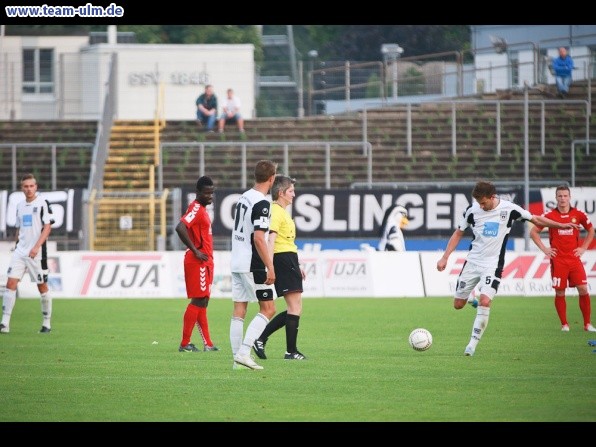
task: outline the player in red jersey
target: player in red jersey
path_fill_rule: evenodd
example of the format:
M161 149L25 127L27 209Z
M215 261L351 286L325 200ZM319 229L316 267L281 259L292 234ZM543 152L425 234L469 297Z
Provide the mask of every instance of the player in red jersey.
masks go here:
M202 337L204 347L203 351L216 351L220 350L212 343L210 336L207 315L207 308L210 297L214 266L213 255L213 242L211 220L206 207L213 202L214 184L210 177L204 176L198 179L196 186L196 199L190 203L185 214L181 217L176 229L179 238L187 247L184 259L184 268L187 297L190 301L186 309L183 319L182 341L179 348L179 352L195 352L200 350L190 342L193 329L196 325Z
M550 247L545 246L539 235L543 228L536 225L530 230L530 236L541 251L550 258L551 268L552 285L555 290L555 307L561 322L563 332L569 332L569 325L567 319L565 291L567 287L576 287L579 295L579 306L583 317L584 331L596 332L596 328L591 323L591 305L586 273L581 257L590 245L594 237L595 229L585 211L570 206L571 195L569 186L561 185L556 188L556 197L557 207L543 215L552 220L563 223L574 223L580 225L587 231L587 236L580 246L580 229L561 229L549 228L549 235Z

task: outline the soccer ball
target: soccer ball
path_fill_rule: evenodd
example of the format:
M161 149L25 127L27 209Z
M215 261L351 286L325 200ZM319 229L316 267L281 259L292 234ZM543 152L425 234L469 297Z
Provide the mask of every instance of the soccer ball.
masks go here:
M409 343L414 350L419 351L425 351L429 349L432 345L433 341L432 335L427 329L421 328L416 328L410 333L409 338Z

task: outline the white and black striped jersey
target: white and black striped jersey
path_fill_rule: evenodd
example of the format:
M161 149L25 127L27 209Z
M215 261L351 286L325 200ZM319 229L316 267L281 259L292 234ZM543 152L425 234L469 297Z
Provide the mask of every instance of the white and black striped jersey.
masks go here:
M232 231L231 266L231 272L251 272L260 270L265 271L265 266L258 253L254 244L254 231L261 231L268 232L270 223L271 203L268 197L254 189L250 189L242 194L235 207L234 226Z
M32 202L22 201L17 204L16 215L17 215L16 226L19 230L18 241L15 249L15 253L20 256L28 256L30 251L38 241L44 226L44 225L53 223L50 206L49 203L38 195ZM44 242L42 248L38 253L37 257L41 258L46 256L46 243Z
M514 221L528 221L532 219L532 214L518 205L509 201L500 199L499 204L492 210L484 211L476 201L468 207L458 225L458 229L462 231L469 227L472 229L473 235L469 252L466 258L469 262L482 267L489 267L502 268L509 234Z

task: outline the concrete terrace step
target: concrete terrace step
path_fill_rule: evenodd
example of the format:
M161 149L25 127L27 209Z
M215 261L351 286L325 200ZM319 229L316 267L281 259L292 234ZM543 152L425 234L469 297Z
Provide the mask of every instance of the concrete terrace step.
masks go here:
M155 129L152 122L135 122L119 121L112 128L110 139L108 155L104 171L103 186L106 191L149 191L151 174L154 168L155 158ZM148 235L146 229L136 229L124 231L119 229L119 217L122 213L122 206L100 202L96 220L96 230L94 244L95 250L147 250L147 238L153 238L153 235ZM130 203L125 202L123 206L129 207Z
M144 181L131 179L123 180L108 180L103 181L105 191L106 190L111 190L115 191L124 190L149 190L149 180Z
M112 169L104 173L104 185L106 181L124 181L129 180L148 181L149 171L152 168L144 167L127 169L123 167L124 168Z
M153 133L154 131L154 125L126 125L116 124L112 126L112 134L117 133L115 134L126 133L142 133L140 132Z
M383 182L401 180L474 178L480 173L505 175L504 180L519 180L523 174L524 104L501 102L501 156L496 155L496 107L494 103L475 104L466 102L456 104L457 157L452 157L452 106L445 103L411 105L412 135L407 135L406 107L367 109L367 139L373 147L373 181ZM202 133L194 120L170 121L161 133L160 142L181 142L181 147L165 148L163 154L164 187L171 188L194 184L200 160L199 147L183 147L185 142L205 142L205 167L208 173L218 177L218 187L239 187L242 175L239 164L242 149L238 146L211 146L207 143L240 142L362 140L362 111L348 114L300 118L258 118L245 120L245 135L240 135L233 126L227 126L224 135ZM563 180L570 177L570 145L573 140L585 138L586 104L570 104L545 96L550 101L544 104L545 118L544 136L547 155L541 155L542 122L540 117L541 105L529 104L529 144L533 176L555 175ZM113 180L106 176L106 186L128 191L138 187L148 188L148 183L137 183L134 178L144 165L153 164L154 135L139 133L136 127L152 129L153 120L136 121L122 120L115 123L115 132L123 136L122 140L111 140L108 166L120 176L130 172L126 179ZM0 122L0 142L5 142L6 135L13 141L37 142L51 140L66 141L83 136L91 143L95 142L97 122L69 122L64 125L57 122ZM301 187L324 187L324 151L319 148L290 148L289 155L290 174L299 176ZM58 185L86 188L92 150L66 149L58 150ZM361 171L358 166L347 161L362 161L356 154L337 151L331 158L333 183L348 186ZM586 185L596 185L596 151L591 150L589 156L579 149L576 153L576 183ZM30 149L17 153L17 168L26 165L37 172L44 182L51 177L49 155L37 154L33 157ZM264 146L252 146L247 152L247 162L249 166L262 156L283 162L283 149ZM11 151L2 149L0 153L0 181L4 189L11 189ZM591 137L596 135L595 112L589 119ZM585 86L577 86L581 94L577 99L586 99ZM517 101L524 98L517 92L511 92L510 98ZM408 136L412 144L412 155L407 154ZM76 175L77 170L86 169L83 175ZM483 98L491 100L498 98L494 95ZM483 99L479 96L461 99ZM553 166L561 169L553 174Z

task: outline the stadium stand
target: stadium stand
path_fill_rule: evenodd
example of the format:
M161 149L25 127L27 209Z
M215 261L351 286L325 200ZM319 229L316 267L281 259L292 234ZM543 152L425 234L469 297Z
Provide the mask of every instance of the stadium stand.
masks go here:
M482 102L457 104L455 133L457 150L453 153L453 118L451 102L412 105L411 155L407 152L408 138L405 109L387 108L367 111L367 139L373 147L373 182L458 181L474 181L480 176L502 180L520 181L524 176L524 148L525 134L523 92L499 93L481 96ZM590 124L590 135L595 135L594 104L588 117L585 103L553 101L545 92L533 90L529 101L547 100L529 105L528 134L531 176L533 180L569 179L571 175L570 153L572 141L586 139L586 121ZM363 137L362 112L355 114L301 118L266 118L245 120L245 141L361 141ZM300 176L302 188L324 187L324 153L319 149L311 149L289 157L291 174ZM182 183L191 184L195 172L190 167L198 162L196 149L188 148L180 151L165 151L163 160L164 186L173 187ZM366 167L359 148L350 153L332 153L333 187L349 187L354 180L366 178ZM239 175L234 163L238 156L237 149L220 147L215 151L207 152L205 162L211 172L217 172L220 187L237 187ZM162 134L162 142L202 142L241 141L241 135L227 135L197 134L193 121L168 122ZM594 151L576 150L576 184L580 186L596 186L596 163ZM573 99L585 100L585 86L577 82ZM496 106L489 101L500 102L500 136L498 136ZM271 153L264 149L252 156L269 157Z
M52 145L56 145L56 151L57 189L80 188L86 188L89 177L94 145L97 133L97 121L0 121L0 189L11 190L13 186L12 181L12 146L16 144L16 173L17 179L26 172L33 172L45 189L51 188L49 183L52 176Z
M502 92L480 98L486 101L500 100L501 114L500 155L497 151L498 144L496 107L492 104L467 102L457 105L455 130L456 150L454 155L452 140L453 131L451 102L412 104L411 155L407 152L408 136L405 110L392 108L369 110L367 114L367 139L373 147L373 182L416 181L474 181L481 172L484 177L518 181L524 177L524 117L523 92L510 92L504 96ZM162 131L161 141L165 143L181 142L180 150L165 150L162 155L163 183L164 188L174 188L194 182L199 161L196 147L183 147L186 142L208 142L341 141L363 141L362 111L345 115L298 118L261 118L246 120L245 135L231 130L224 135L199 133L194 121L169 121ZM529 149L532 180L570 178L570 148L572 141L586 138L585 129L588 121L591 135L596 135L595 105L587 118L584 104L554 101L545 93L533 90L529 100L547 99L543 106L536 104L529 106ZM97 123L82 121L50 121L38 122L0 121L0 143L94 143ZM134 181L141 171L153 161L147 146L151 144L151 136L125 139L111 146L109 161L119 161L117 169L105 169L105 187L126 189L143 187ZM89 148L58 148L58 188L86 188L92 154ZM315 148L290 151L290 168L292 175L299 175L302 188L324 187L324 150ZM219 187L237 187L240 181L238 148L224 145L206 152L205 164L210 172L217 172ZM351 151L332 151L333 187L348 187L355 181L366 178L366 164L362 158L362 149L356 147ZM596 186L596 151L577 150L576 155L576 185L581 186ZM17 153L17 167L26 166L41 178L50 178L48 155L31 157L31 150ZM0 152L0 189L10 189L11 154L4 146ZM250 152L253 159L280 155L267 146ZM585 99L585 85L578 81L569 99ZM544 107L544 126L541 120L541 107ZM541 145L544 131L544 155Z

